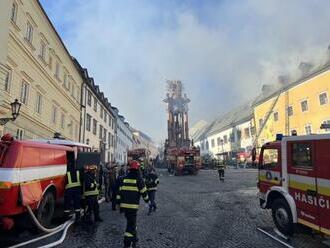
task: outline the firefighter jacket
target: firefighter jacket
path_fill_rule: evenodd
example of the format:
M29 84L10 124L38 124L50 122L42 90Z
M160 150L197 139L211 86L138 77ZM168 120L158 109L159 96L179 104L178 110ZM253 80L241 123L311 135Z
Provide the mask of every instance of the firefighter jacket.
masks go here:
M159 180L158 176L154 173L150 173L146 176L145 181L148 192L149 191L157 190L157 185L159 184Z
M66 175L67 176L67 180L66 184L65 189L75 188L76 187L81 187L80 174L79 170L75 170L77 171L68 171Z
M121 181L119 187L119 191L117 196L117 200L120 205L120 208L124 210L135 210L137 211L139 207L140 197L141 195L146 203L147 202L149 201L146 187L142 178L139 171L137 170L131 170Z
M89 196L97 196L99 193L98 188L98 184L97 182L95 173L88 171L90 172L86 172L84 176L84 182L83 187L84 193L84 197Z
M217 165L217 170L224 170L225 169L225 165L221 162L218 162Z

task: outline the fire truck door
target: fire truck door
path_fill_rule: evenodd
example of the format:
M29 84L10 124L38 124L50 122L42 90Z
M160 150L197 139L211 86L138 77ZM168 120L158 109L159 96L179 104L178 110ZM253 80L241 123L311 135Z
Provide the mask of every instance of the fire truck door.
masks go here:
M272 147L266 147L266 148L262 150L262 158L261 163L259 167L259 184L260 190L259 197L264 198L266 193L269 191L272 186L280 186L281 184L281 165L280 154L279 149Z
M319 215L317 197L316 176L317 170L315 160L315 150L314 141L293 141L288 143L288 153L287 160L288 168L288 189L290 194L294 199L296 204L297 210L298 223L308 226L319 231Z
M330 158L330 154L329 150L330 144L330 140L319 140L315 142L315 150L317 151L317 155L315 157L315 162L317 166L317 180L318 202L320 221L320 228L323 233L330 235L330 168L329 164Z

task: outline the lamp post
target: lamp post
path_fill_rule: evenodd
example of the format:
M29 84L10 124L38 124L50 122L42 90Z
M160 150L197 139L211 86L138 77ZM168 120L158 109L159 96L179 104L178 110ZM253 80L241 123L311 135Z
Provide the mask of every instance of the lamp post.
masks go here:
M13 117L10 117L0 118L0 125L4 125L8 122L11 121L15 121L19 115L21 106L22 105L16 98L15 101L10 104L12 113L11 112L12 116Z

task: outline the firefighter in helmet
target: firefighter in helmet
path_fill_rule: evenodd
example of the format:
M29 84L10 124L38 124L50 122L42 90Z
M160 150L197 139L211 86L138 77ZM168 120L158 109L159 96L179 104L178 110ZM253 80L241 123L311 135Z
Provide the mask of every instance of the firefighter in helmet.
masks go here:
M157 186L159 183L159 179L154 168L151 168L146 176L146 178L145 180L148 193L149 201L150 199L149 210L148 215L150 215L152 211L156 211L157 207L155 199L156 196Z
M85 165L84 168L85 172L84 175L83 194L85 201L86 207L85 212L86 222L88 223L92 223L92 212L94 215L94 221L99 222L103 221L100 217L99 213L98 194L99 196L98 184L96 178L97 166L95 165Z
M136 243L138 242L136 226L137 222L137 213L139 206L140 197L141 195L146 203L149 203L149 200L146 187L140 173L140 163L132 159L129 164L129 170L128 174L124 177L120 183L119 191L117 197L118 202L120 206L120 211L124 212L127 223L126 230L124 234L124 247L136 247Z
M218 160L216 161L218 173L219 175L219 179L220 181L224 181L225 171L225 166L224 161Z
M65 211L64 209L65 218L68 218L71 214L72 209L75 209L74 210L76 221L79 221L80 217L81 205L81 188L80 171L77 169L75 161L74 153L69 153L68 156L68 166L66 176L66 181L64 197L64 203Z

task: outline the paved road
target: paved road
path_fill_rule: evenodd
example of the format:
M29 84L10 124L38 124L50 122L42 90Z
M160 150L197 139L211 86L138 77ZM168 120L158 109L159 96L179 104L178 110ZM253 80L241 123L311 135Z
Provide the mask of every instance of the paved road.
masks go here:
M202 171L196 176L187 176L179 177L169 176L165 171L161 171L158 199L159 209L155 214L147 217L147 211L141 203L138 219L138 230L141 248L166 248L170 247L187 248L242 247L282 247L281 245L270 239L256 230L257 226L272 231L273 225L269 211L261 210L258 205L258 201L256 197L256 170L234 170L234 169L226 172L226 181L222 183L218 182L216 171ZM101 208L104 222L93 226L82 225L71 228L67 238L60 247L66 248L107 247L122 247L122 237L125 226L124 216L112 211L109 204L103 204ZM296 247L323 247L319 237L312 238L304 234L299 234L290 242Z

